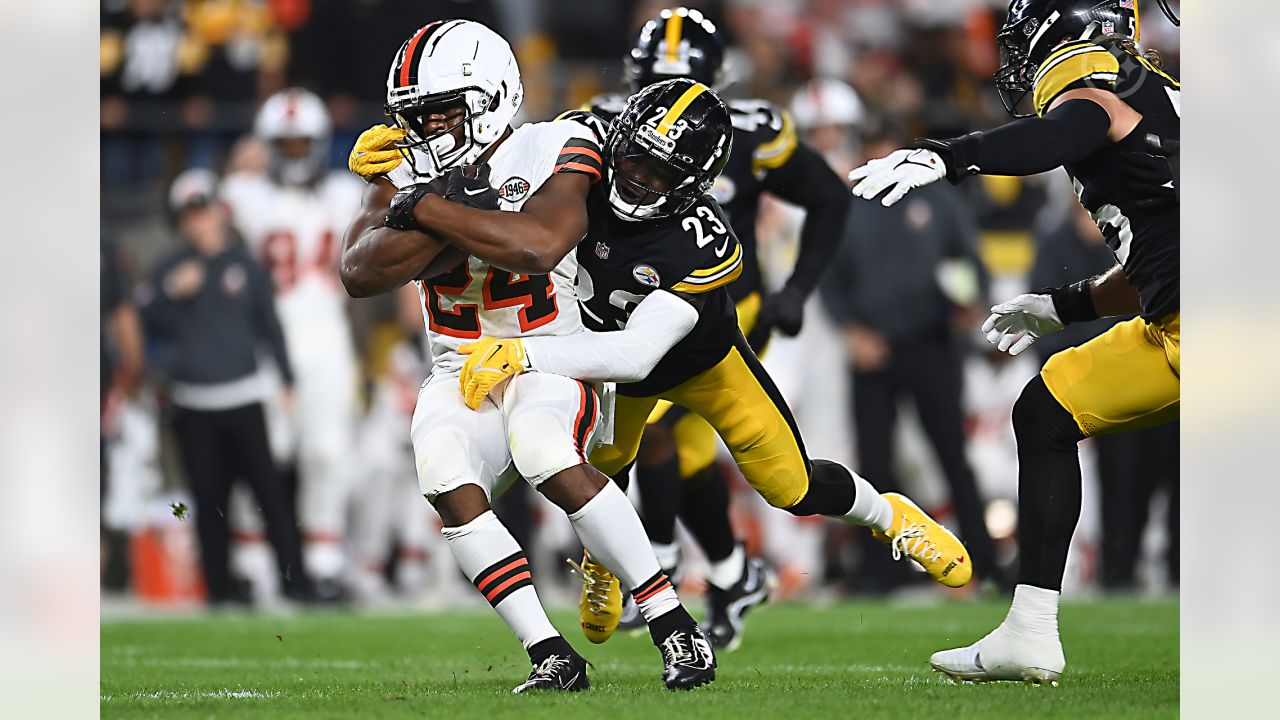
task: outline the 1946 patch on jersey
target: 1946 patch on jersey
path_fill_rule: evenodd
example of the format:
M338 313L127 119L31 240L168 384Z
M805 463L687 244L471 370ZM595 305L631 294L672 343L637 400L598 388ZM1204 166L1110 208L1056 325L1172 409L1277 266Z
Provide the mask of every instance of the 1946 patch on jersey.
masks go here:
M503 182L499 188L498 194L500 199L509 203L516 203L523 199L529 192L531 188L530 182L521 177L515 176Z
M656 270L648 265L642 264L633 267L633 277L642 285L653 288L658 288L660 285L660 279Z

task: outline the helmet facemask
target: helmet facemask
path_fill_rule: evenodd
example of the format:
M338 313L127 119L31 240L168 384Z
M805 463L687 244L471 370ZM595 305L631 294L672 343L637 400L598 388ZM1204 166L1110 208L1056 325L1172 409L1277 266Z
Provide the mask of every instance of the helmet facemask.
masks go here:
M292 186L303 186L313 184L325 171L330 137L292 136L285 136L266 139L269 174L280 184Z
M677 153L674 140L658 134L650 125L641 125L637 128L621 117L615 121L606 144L606 164L609 171L609 203L616 215L625 220L643 220L663 218L683 212L708 191L718 171L714 154L705 168L696 167L694 158Z
M450 169L474 162L492 142L482 144L476 137L475 119L492 105L492 100L478 88L468 88L459 91L415 98L386 108L387 115L407 134L399 148L413 172L418 176L432 178L440 176ZM428 119L439 114L442 118Z
M1032 18L1028 18L1003 30L996 38L1001 58L1001 65L994 76L994 81L1002 103L1009 114L1017 118L1034 116L1034 108L1028 113L1028 97L1033 90L1036 67L1032 62L1028 52L1031 36L1027 33L1034 34L1038 23Z

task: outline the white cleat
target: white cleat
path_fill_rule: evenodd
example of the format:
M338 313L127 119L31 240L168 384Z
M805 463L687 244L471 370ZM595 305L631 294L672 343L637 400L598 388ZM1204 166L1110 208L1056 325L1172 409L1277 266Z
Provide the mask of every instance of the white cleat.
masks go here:
M1066 662L1058 635L1033 635L1010 628L1003 624L971 646L936 652L929 658L933 669L946 675L956 682L970 682L1021 681L1031 685L1057 687Z

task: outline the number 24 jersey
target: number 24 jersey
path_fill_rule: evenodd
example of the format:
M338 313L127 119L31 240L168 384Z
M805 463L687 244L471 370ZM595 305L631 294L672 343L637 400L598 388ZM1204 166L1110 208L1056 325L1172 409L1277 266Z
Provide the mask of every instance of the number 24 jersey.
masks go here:
M418 283L433 362L438 372L458 372L464 359L456 350L462 345L484 337L514 337L569 334L583 330L573 290L577 261L571 252L547 275L505 272L472 256L449 272ZM517 211L554 174L570 171L589 175L593 184L598 184L602 171L599 146L591 129L571 120L526 124L517 129L499 146L489 161L492 182L498 190L500 210ZM400 188L423 180L413 177L405 164L395 170L387 177Z
M577 248L578 273L576 291L584 325L592 331L615 331L624 327L630 315L646 295L660 289L705 299L695 328L664 357L645 380L617 387L620 394L636 397L656 395L715 365L727 354L739 332L734 307L725 288L743 273L743 251L723 211L712 198L704 196L685 212L672 217L646 221L630 221L619 218L610 208L603 183L592 187L589 197L589 231Z

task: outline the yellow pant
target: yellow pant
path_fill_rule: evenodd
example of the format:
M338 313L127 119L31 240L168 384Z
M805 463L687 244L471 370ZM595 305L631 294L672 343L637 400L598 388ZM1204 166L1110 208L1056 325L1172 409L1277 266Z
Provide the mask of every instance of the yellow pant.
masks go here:
M672 433L677 450L679 471L682 478L689 478L713 464L717 453L716 430L705 420L695 413L683 413L672 426ZM748 336L755 325L761 304L761 294L752 292L736 304L738 323L743 335ZM649 424L658 423L671 408L671 402L659 401L647 419Z
M1178 418L1180 402L1180 313L1173 313L1153 323L1137 318L1118 324L1103 334L1077 347L1067 349L1052 356L1041 371L1041 376L1052 395L1071 414L1086 437L1152 426Z
M686 418L697 417L723 439L748 482L773 506L786 509L799 502L808 491L810 464L794 421L782 397L743 340L720 363L660 395L643 398L617 396L614 444L598 448L590 457L591 463L607 475L615 475L635 459L646 422L656 405L663 399L692 411Z

